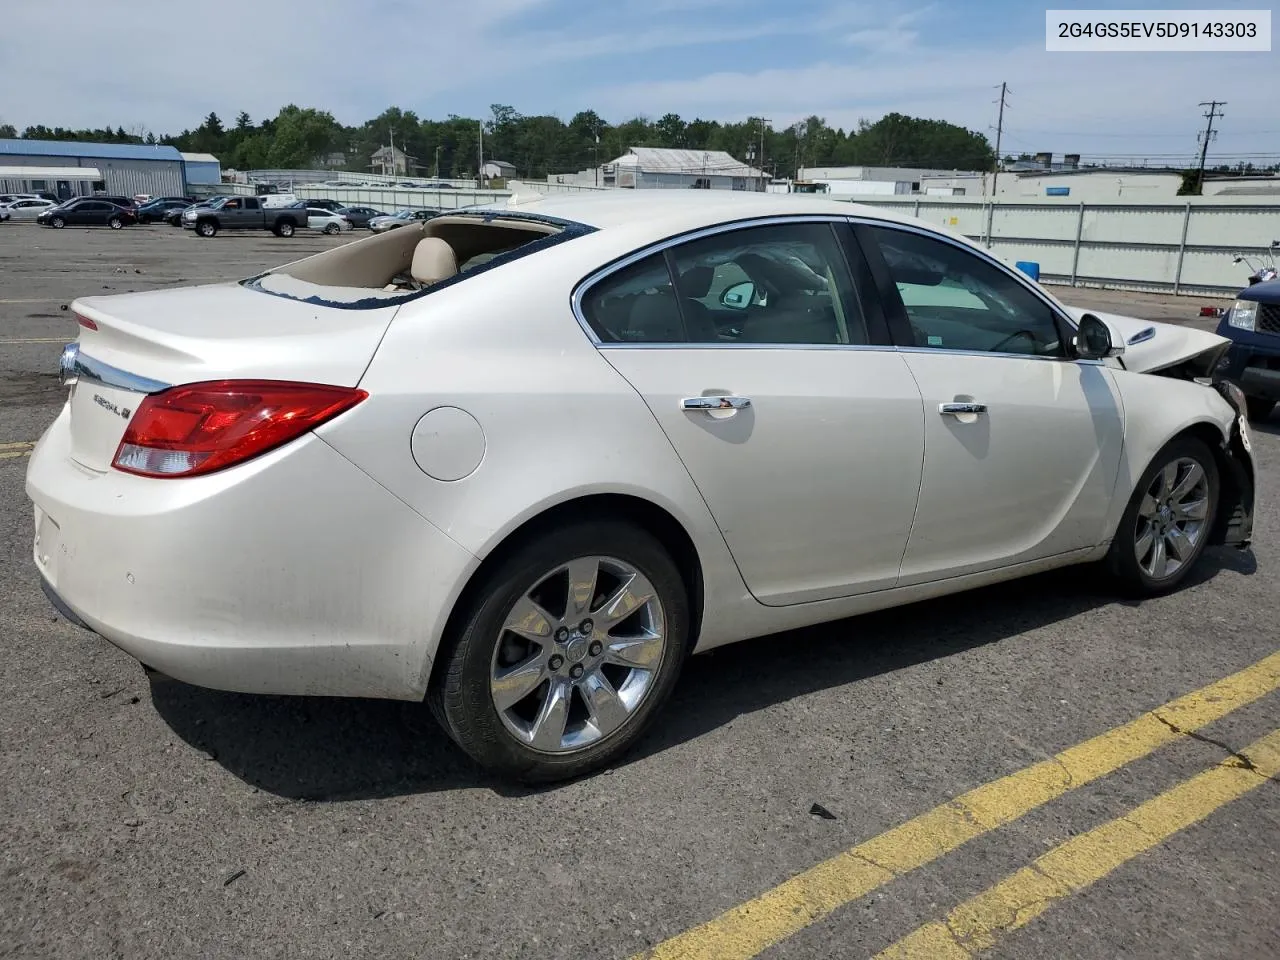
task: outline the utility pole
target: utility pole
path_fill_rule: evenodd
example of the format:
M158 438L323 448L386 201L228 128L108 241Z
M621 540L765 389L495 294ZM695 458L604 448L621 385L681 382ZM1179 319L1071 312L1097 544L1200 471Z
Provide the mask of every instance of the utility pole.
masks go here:
M1003 113L1006 105L1007 83L1002 82L997 125L997 136L993 168L992 199L995 200L999 168L1001 161L1001 148L1003 121Z
M438 182L440 175L440 165L439 160L441 148L441 145L437 144L435 148L435 170L434 177Z
M768 118L760 117L760 135L759 139L760 145L759 155L761 187L760 185L760 192L765 192L764 175L764 168L765 152L764 147L765 125L771 121Z
M997 195L998 174L1001 161L1001 148L1003 124L1003 116L1008 92L1007 83L1003 81L1000 86L1000 94L997 127L997 135L993 168L992 193L988 210L986 237L986 244L989 249L992 243L994 212Z
M392 176L397 175L394 139L394 126L389 127L390 139L390 150L391 172ZM386 174L386 168L384 164L383 173Z
M484 154L483 147L483 120L478 123L479 138L478 143L478 160L477 183L479 188L483 188L483 169L484 163L483 158Z
M1199 106L1210 108L1203 115L1207 120L1207 126L1201 137L1201 151L1199 161L1197 179L1197 195L1202 193L1208 146L1211 140L1215 138L1213 127L1213 120L1217 117L1224 117L1224 115L1218 108L1226 105L1226 102L1213 100L1206 102L1200 102Z

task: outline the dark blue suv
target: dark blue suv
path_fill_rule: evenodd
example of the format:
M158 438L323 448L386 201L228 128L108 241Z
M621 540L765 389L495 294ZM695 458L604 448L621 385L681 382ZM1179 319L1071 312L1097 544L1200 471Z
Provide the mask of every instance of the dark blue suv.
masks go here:
M1223 317L1215 333L1231 340L1232 344L1219 366L1218 375L1237 384L1245 394L1250 420L1262 420L1268 417L1280 399L1280 279L1252 285L1241 291L1231 309Z

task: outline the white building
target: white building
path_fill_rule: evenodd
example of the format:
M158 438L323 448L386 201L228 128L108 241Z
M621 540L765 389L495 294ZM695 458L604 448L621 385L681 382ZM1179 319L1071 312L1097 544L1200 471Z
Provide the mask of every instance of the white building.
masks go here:
M994 180L997 199L1074 203L1131 201L1137 203L1165 202L1175 200L1182 183L1180 171L1140 168L1100 168L1049 170L1002 171ZM920 193L930 196L959 196L983 198L991 196L993 175L987 173L924 177L921 181Z
M862 166L804 167L800 169L791 192L818 193L835 196L914 194L922 192L922 184L926 178L941 176L968 176L972 174L936 169Z
M632 147L622 156L601 166L599 173L599 186L642 189L665 188L715 189L750 191L762 191L770 178L762 171L740 162L724 151L674 149L649 147ZM595 184L595 170L573 176L573 182Z
M1226 176L1220 175L1207 175L1202 188L1202 195L1207 196L1280 196L1280 175L1266 175Z
M485 161L483 169L483 176L487 179L503 178L506 179L514 178L517 173L517 169L515 165L505 161L494 159L490 159Z

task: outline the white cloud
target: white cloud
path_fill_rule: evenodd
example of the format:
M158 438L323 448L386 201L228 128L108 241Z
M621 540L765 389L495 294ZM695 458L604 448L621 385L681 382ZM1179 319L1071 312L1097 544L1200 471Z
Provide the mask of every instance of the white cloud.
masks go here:
M1271 115L1272 90L1280 76L1271 54L1047 54L1039 45L1003 50L915 48L905 53L881 49L852 63L821 62L796 68L714 73L685 79L618 84L596 91L592 99L604 116L626 116L659 104L688 116L740 119L763 114L773 118L776 129L814 113L848 129L860 118L875 119L890 111L948 120L988 134L993 141L999 83L1006 80L1013 91L1005 117L1009 148L1086 152L1192 153L1201 119L1198 102L1213 97L1228 101L1227 120L1219 122L1221 134L1214 148L1216 152L1275 151L1274 137L1250 132L1258 126L1257 117Z
M1021 46L947 44L945 11L933 6L794 0L783 6L762 0L619 0L582 12L567 0L310 0L221 0L212 19L193 4L171 0L131 0L105 17L97 0L8 0L0 43L0 122L70 126L143 125L158 132L178 132L215 110L227 123L240 108L261 119L289 102L329 109L344 123L359 123L391 104L436 117L501 100L528 114L554 106L567 115L589 107L614 120L667 113L722 119L769 115L777 128L814 113L844 127L894 111L944 119L992 134L997 85L1006 79L1014 92L1006 118L1008 150L1185 152L1194 151L1201 99L1229 101L1216 151L1274 150L1274 122L1255 119L1272 115L1280 61L1271 54L1046 54L1039 39ZM50 23L92 25L93 47L78 56L50 59L39 40ZM729 72L708 71L708 43L720 59L741 47L743 68ZM811 49L813 61L790 66ZM626 73L613 64L628 54Z
M409 106L442 91L481 84L496 72L521 66L520 50L502 40L505 23L548 4L548 0L382 0L298 3L291 0L221 0L210 15L184 0L129 0L104 15L102 4L88 0L42 0L40 4L8 0L0 43L0 88L7 93L0 122L78 127L140 123L164 133L195 125L211 109L224 116L243 108L255 117L272 116L288 101L328 109L345 122L359 122L392 102ZM93 38L72 56L51 57L43 40L49 24L64 24Z

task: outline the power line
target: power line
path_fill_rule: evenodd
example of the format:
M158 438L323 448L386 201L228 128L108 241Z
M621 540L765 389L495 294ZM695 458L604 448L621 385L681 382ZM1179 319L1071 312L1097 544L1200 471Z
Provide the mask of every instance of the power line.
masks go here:
M1200 102L1200 107L1208 106L1209 110L1203 114L1207 120L1207 126L1202 138L1198 173L1197 178L1197 194L1201 191L1203 184L1205 164L1210 140L1214 138L1213 123L1214 117L1224 117L1223 113L1217 110L1219 106L1226 106L1225 102L1212 100L1208 102Z

